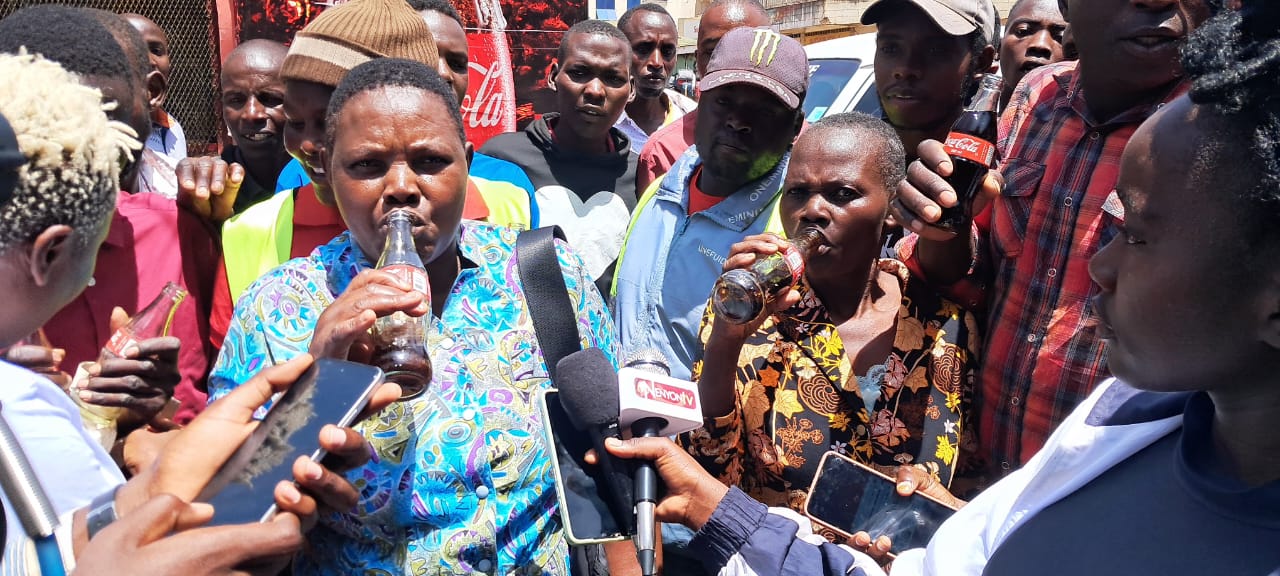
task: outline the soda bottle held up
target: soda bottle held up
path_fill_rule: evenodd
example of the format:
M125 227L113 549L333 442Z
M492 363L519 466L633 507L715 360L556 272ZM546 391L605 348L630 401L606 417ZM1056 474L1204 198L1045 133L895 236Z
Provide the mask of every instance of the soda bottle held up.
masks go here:
M757 260L750 268L730 270L721 275L714 287L712 304L717 315L733 324L744 324L758 317L763 311L767 303L792 286L803 276L805 264L811 253L824 240L818 228L809 227L802 230L786 250Z
M372 330L374 345L372 365L382 369L388 382L395 382L401 387L403 400L423 393L431 379L432 370L427 341L430 317L413 317L400 311L378 318ZM427 275L412 236L413 221L410 214L398 209L389 215L389 230L383 252L377 264L378 268L391 273L423 294L428 308L430 308L430 290Z
M980 88L967 108L953 125L944 145L953 162L953 174L946 179L957 194L957 205L943 209L941 216L934 226L958 233L969 225L973 217L972 208L973 202L988 172L995 165L998 110L1003 81L998 74L984 74L981 78Z
M187 296L187 291L174 282L168 282L157 297L114 333L100 353L98 363L114 358L123 357L125 350L141 341L169 336L176 311ZM116 422L127 409L123 408L90 404L79 397L77 385L82 388L88 381L82 370L77 373L71 396L80 410L83 421L91 435L95 435L103 445L109 448L114 442L116 431Z

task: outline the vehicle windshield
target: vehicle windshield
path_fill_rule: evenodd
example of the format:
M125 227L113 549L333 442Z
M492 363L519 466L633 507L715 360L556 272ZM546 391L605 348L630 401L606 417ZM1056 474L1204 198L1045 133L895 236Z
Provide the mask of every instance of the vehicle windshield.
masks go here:
M850 81L861 66L861 59L809 59L809 88L803 106L806 118L813 119L821 118Z

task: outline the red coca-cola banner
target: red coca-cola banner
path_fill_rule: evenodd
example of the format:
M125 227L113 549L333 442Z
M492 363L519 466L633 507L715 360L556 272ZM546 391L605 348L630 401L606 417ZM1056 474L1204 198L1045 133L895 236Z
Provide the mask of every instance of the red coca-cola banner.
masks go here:
M506 45L506 33L478 32L467 35L470 56L468 93L462 103L462 112L465 129L469 138L477 148L493 136L517 129L515 86L511 63L511 54Z

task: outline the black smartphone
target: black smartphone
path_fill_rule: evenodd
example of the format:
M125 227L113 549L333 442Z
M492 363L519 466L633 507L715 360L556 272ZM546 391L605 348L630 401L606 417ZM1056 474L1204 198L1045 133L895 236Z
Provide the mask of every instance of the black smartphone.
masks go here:
M555 475L560 516L569 544L582 545L625 540L629 535L617 523L604 499L600 495L603 485L596 482L595 477L599 469L585 462L585 453L592 448L592 441L583 433L574 428L559 400L557 390L551 389L543 391L541 405L544 429Z
M813 481L805 505L805 514L847 537L858 531L866 531L874 539L884 535L891 539L893 553L914 548L924 547L940 525L954 513L955 509L920 493L906 497L898 496L894 479L836 452L827 452L821 460L818 472Z
M378 368L346 361L318 358L300 378L273 403L259 426L222 467L198 499L214 506L213 526L268 521L275 514L274 489L281 480L293 480L292 465L299 455L306 455L319 462L326 454L319 444L319 433L324 425L350 426L369 402L374 392L383 381L383 372Z

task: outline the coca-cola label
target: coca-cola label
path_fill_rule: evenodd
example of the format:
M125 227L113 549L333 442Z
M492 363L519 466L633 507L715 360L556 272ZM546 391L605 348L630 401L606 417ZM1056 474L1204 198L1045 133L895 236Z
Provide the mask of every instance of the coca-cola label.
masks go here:
M477 149L492 136L516 130L516 100L514 92L514 81L509 50L506 45L505 33L488 30L466 34L471 59L468 66L469 89L461 104L466 133L469 140Z
M113 354L117 356L123 357L125 349L137 343L136 339L131 331L123 328L114 333L109 340L105 348Z
M430 295L427 271L415 266L403 264L393 264L383 268L383 270L394 275L412 286L414 290L419 292L429 297Z
M975 163L989 168L993 166L995 157L995 146L991 143L971 135L955 132L950 132L944 145L947 153L953 157L963 158Z
M794 246L790 246L784 251L783 256L784 261L788 267L794 282L798 282L804 273L805 263L801 251Z
M635 392L639 398L651 400L687 409L693 409L697 407L697 403L693 394L688 391L644 378L635 378Z

